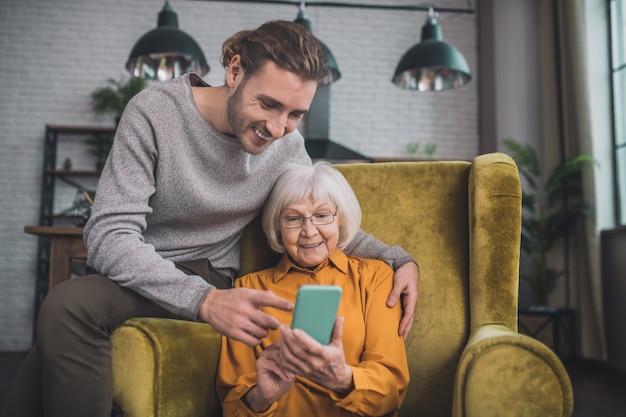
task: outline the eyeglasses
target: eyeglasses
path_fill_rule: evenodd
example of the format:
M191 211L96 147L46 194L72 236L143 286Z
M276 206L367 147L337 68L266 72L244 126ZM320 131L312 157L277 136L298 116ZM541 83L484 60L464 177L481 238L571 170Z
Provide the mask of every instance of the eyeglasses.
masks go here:
M282 228L289 229L295 229L299 228L304 227L306 220L310 218L312 226L321 226L331 224L333 223L336 215L337 215L337 211L333 212L326 212L316 213L311 216L306 217L302 216L289 216L280 218L279 221Z

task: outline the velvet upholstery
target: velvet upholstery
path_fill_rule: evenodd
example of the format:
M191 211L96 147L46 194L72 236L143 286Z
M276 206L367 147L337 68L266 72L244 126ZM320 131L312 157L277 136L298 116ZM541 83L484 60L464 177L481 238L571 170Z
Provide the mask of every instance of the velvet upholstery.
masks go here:
M512 159L503 153L480 155L473 161L432 161L337 165L354 189L363 209L363 229L390 244L402 246L418 259L420 266L420 294L413 327L406 344L411 380L400 415L475 417L504 416L570 416L574 407L570 380L561 363L552 351L536 340L517 333L518 284L521 219L521 193L518 171ZM213 386L220 339L208 324L141 318L127 321L113 336L114 402L129 417L218 416L219 410ZM242 274L271 265L276 259L267 248L259 223L253 223L242 238Z

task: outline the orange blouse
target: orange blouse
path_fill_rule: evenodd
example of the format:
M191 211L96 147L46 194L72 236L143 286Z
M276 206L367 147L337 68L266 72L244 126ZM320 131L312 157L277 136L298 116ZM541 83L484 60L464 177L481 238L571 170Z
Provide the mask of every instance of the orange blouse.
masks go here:
M224 416L349 416L354 415L377 416L395 416L402 402L409 380L409 375L404 342L397 329L401 316L400 302L392 309L385 305L393 284L393 270L383 261L348 256L338 249L329 259L314 270L309 270L296 266L286 254L276 267L249 274L235 281L235 286L271 291L278 296L294 302L299 286L306 284L337 285L343 287L338 316L344 316L343 345L346 363L352 367L355 390L346 395L340 395L303 377L298 377L292 389L261 414L254 414L241 399L256 383L256 359L262 350L280 339L280 330L273 331L256 347L252 348L240 342L223 337L217 379L217 391L222 402ZM286 325L291 323L292 313L267 307L267 312Z

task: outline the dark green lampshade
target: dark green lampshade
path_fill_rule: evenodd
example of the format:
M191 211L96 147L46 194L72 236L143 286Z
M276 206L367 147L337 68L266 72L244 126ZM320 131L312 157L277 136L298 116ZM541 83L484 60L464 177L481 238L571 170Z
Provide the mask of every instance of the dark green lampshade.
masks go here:
M326 44L320 40L316 38L318 41L327 58L328 72L319 82L319 86L327 86L338 80L341 76L336 59ZM294 21L302 25L312 34L312 26L310 21L303 8L301 6L297 17Z
M318 43L319 42L327 58L328 72L325 77L324 77L319 81L319 85L326 86L324 85L329 85L338 80L341 76L338 66L333 54L330 50L327 45L318 39Z
M472 76L468 65L462 54L454 47L442 41L441 29L434 16L430 15L422 28L421 42L412 47L401 59L396 68L392 81L396 85L404 89L423 91L442 91L460 87L468 83Z
M209 72L209 66L199 45L187 34L179 29L177 16L167 1L158 15L158 27L144 34L136 43L132 49L125 66L128 71L134 76L147 79L163 81L177 77L182 74L189 72L193 72L203 75Z

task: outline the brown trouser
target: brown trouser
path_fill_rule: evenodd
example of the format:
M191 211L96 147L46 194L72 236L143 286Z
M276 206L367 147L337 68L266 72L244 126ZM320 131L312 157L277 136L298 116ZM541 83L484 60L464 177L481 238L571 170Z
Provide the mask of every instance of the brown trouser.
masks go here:
M35 342L16 376L1 413L1 417L110 417L112 410L112 393L111 334L125 320L136 317L162 317L183 319L131 290L124 288L102 275L89 275L69 280L57 286L47 295L40 309L37 325ZM207 260L176 264L179 268L188 274L200 275L218 288L231 288L231 280L212 269Z

